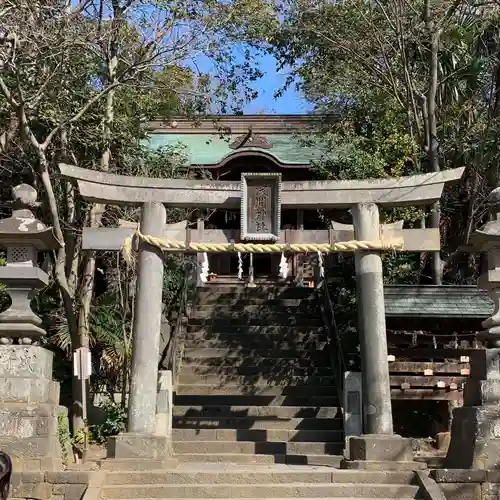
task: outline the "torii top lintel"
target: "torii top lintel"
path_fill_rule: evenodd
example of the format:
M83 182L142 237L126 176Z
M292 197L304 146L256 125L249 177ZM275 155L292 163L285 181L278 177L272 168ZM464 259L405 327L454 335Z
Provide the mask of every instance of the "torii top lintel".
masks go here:
M137 206L147 202L158 202L177 207L236 208L240 207L241 186L239 182L199 180L165 179L116 175L81 168L65 164L59 164L60 171L63 176L77 181L81 196L88 201L111 204ZM348 207L361 203L373 202L381 206L428 205L440 199L445 183L458 181L463 176L464 168L459 168L436 173L432 173L396 178L344 181L308 181L282 182L281 207L318 208Z

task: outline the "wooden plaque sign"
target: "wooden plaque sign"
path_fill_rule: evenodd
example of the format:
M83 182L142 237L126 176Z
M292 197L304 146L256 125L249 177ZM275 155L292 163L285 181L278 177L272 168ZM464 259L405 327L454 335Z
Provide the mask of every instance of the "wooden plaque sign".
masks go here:
M244 241L279 241L281 220L281 174L277 173L242 173L241 184L241 239Z

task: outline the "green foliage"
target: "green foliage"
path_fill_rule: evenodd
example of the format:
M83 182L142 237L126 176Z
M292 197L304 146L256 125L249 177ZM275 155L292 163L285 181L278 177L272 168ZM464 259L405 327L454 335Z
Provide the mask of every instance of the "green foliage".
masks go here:
M72 441L70 433L69 423L68 416L66 412L61 412L57 414L58 434L58 438L61 450L62 461L64 465L68 464L72 455Z
M126 413L122 406L113 402L109 401L102 404L101 407L106 413L105 419L102 423L93 425L89 427L89 442L93 442L98 444L102 444L106 443L108 437L117 435L119 433L125 431L126 421Z
M314 166L317 177L340 180L395 177L466 166L465 184L446 190L442 199L440 228L443 248L444 280L454 283L473 283L478 271L478 259L471 257L460 259L456 248L467 242L472 231L486 220L485 199L490 189L497 186L500 179L498 169L500 158L497 138L500 132L500 86L499 29L500 9L497 5L479 6L463 1L448 3L430 1L388 2L301 0L286 0L280 3L282 24L270 37L269 51L277 57L281 68L286 68L289 78L286 86L295 86L325 119L320 137L307 138L305 142L314 143L323 153ZM337 323L350 369L361 369L358 346L354 263L352 257L339 255L330 260ZM429 283L429 254L383 254L384 282L410 284ZM429 226L429 211L425 208L405 207L381 211L381 221L386 223L403 220L406 227L420 227L423 221ZM325 224L331 219L350 224L351 220L346 212L324 212ZM437 40L437 70L431 65L432 40ZM431 120L436 126L435 132L430 129Z
M83 453L85 449L86 443L89 443L89 431L87 427L83 427L76 430L73 435L71 440L72 446L76 451L77 449L80 454L84 454Z
M104 379L119 381L122 375L123 367L128 365L131 359L131 343L124 333L130 326L130 317L117 299L116 295L112 293L105 293L93 301L90 316L91 348L95 358L99 360L99 364L94 371Z
M477 259L457 259L456 248L467 242L472 231L486 220L485 200L488 193L500 180L498 169L500 158L497 138L500 131L500 102L498 98L500 85L499 33L500 8L493 4L483 8L462 0L452 4L416 1L367 4L364 0L345 2L324 2L320 0L287 0L281 4L281 27L272 34L269 50L278 58L281 67L291 67L288 84L297 86L318 112L327 116L320 146L324 152L322 160L315 165L316 173L323 178L344 179L383 178L466 166L466 189L460 186L446 191L441 204L441 224L445 279L455 283L465 279L469 283L477 273ZM408 256L400 256L394 260L387 259L390 279L415 280L422 274L422 263ZM407 226L413 227L430 214L410 207L384 214L384 221L404 219ZM437 69L431 64L431 40L436 40ZM435 136L430 127L431 120L436 124Z

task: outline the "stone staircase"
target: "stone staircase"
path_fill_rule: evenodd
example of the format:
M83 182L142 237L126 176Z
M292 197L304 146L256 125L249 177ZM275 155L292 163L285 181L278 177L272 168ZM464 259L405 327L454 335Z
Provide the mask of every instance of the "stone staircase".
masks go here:
M193 305L183 346L182 362L174 404L173 449L180 466L170 470L107 472L97 497L103 500L178 499L226 499L249 498L260 500L301 499L334 500L408 500L426 498L413 471L338 470L343 448L342 419L325 344L326 339L312 289L264 287L253 289L208 286L200 290Z
M342 418L326 345L326 337L312 289L291 287L261 287L257 288L208 286L199 290L191 310L174 404L173 437L174 452L181 463L194 462L219 462L239 464L262 464L277 463L339 466L343 451Z
M391 499L404 500L423 498L413 472L349 471L319 466L257 465L250 468L246 465L216 464L183 464L177 469L168 471L108 472L98 498L109 500L124 500L181 498L186 500L198 498L209 499L233 499L237 498L270 499L301 498L359 500Z

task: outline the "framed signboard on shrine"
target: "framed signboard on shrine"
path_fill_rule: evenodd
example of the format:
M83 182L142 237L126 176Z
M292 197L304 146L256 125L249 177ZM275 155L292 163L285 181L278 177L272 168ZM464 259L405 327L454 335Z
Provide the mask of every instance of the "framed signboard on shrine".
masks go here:
M241 241L278 241L280 236L281 216L281 173L242 173L241 178Z

